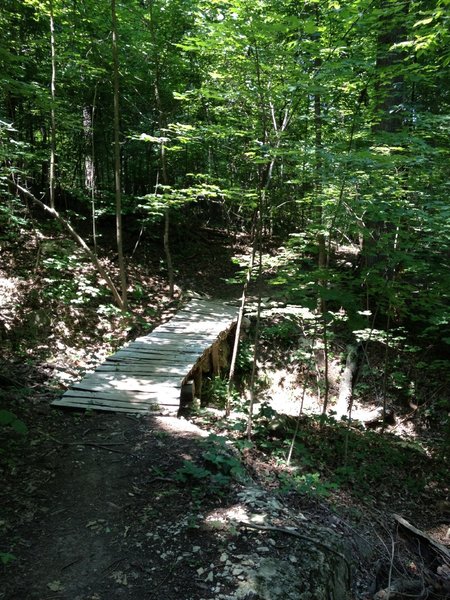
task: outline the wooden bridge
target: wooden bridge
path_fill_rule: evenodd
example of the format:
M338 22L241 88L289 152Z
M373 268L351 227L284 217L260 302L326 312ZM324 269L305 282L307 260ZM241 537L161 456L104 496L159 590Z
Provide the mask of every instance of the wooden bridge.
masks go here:
M198 389L201 385L202 371L211 370L218 373L220 360L220 346L236 321L237 308L215 301L194 299L168 322L157 327L148 335L138 338L112 355L92 373L86 375L80 382L76 383L60 398L51 403L55 406L133 413L177 414L180 407L180 397L183 386L195 380Z

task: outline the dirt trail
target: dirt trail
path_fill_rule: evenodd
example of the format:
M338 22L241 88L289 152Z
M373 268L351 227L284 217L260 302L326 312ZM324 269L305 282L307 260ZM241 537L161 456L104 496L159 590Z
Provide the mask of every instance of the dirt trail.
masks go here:
M162 417L132 417L107 413L84 414L49 410L46 426L51 436L41 437L5 489L2 500L10 498L5 513L10 546L17 560L3 567L0 600L179 600L298 599L301 589L311 593L310 598L346 598L351 550L350 545L342 550L335 532L304 517L298 510L287 507L247 476L239 483L229 478L218 494L205 479L198 487L177 482L174 477L185 460L200 465L204 456L207 433L185 419ZM291 531L299 525L302 532L297 539ZM328 586L341 593L328 595Z
M66 429L63 443L52 438L39 449L40 460L29 473L31 477L21 503L28 501L27 513L7 515L13 520L15 561L4 570L0 598L6 600L45 599L84 600L162 598L200 598L189 560L191 547L205 543L199 539L198 528L188 528L188 514L192 520L190 498L176 485L159 479L154 475L163 473L169 478L181 464L184 457L193 456L198 450L196 441L204 434L187 421L169 418L136 418L100 412L86 418L69 411L64 416ZM176 578L171 577L176 566ZM177 558L184 566L176 564Z

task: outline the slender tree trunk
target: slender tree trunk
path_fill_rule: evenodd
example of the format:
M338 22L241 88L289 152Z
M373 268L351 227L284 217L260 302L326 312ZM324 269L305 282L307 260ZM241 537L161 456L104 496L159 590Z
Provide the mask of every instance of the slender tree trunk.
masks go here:
M317 236L318 252L318 267L322 274L319 280L319 286L324 291L327 285L327 280L325 274L328 264L327 246L324 232L325 224L321 197L322 187L323 168L322 151L323 142L322 137L322 120L321 97L317 92L314 96L314 113L315 135L315 187L316 197L318 204L318 220L319 232ZM329 392L329 386L328 373L329 369L328 332L326 316L327 307L323 295L319 295L318 304L319 310L322 316L324 356L324 392L322 414L325 414L328 406ZM316 66L320 67L320 61L316 61Z
M170 210L167 206L164 211L164 239L163 237L164 248L168 273L169 287L169 295L171 299L174 294L174 275L172 258L170 246Z
M49 184L49 199L50 207L54 209L55 207L55 173L56 151L56 121L55 110L56 88L56 54L54 28L54 11L53 0L50 0L50 33L51 55L51 122L50 145L50 161Z
M164 211L164 236L163 238L169 284L169 295L171 299L174 294L174 275L173 264L170 245L170 207L167 205ZM162 177L163 183L166 187L168 183L167 162L166 157L165 146L162 142L160 152Z
M153 0L150 0L149 6L150 10L150 31L154 54L155 71L154 74L154 90L156 105L158 112L158 126L161 134L165 123L164 113L160 90L160 65L154 20ZM163 238L169 284L169 294L172 299L174 293L174 274L172 257L170 245L170 207L167 205L164 212L164 236ZM160 155L161 177L163 185L168 186L169 182L165 144L162 141L160 149Z
M262 216L262 208L264 204L264 189L261 194L260 202L260 206L257 224L257 230L255 248L257 245L258 251L258 290L257 311L254 342L254 349L252 367L250 382L250 399L246 433L248 440L250 440L252 433L253 411L255 400L256 376L257 368L257 364L259 356L260 338L261 307L262 297L262 267L263 263L262 240L262 231L263 227Z
M92 106L85 106L83 109L83 126L85 142L84 153L84 186L89 191L91 199L92 236L93 240L94 252L97 253L97 238L96 215L96 207L95 207L96 193L95 155L94 125L96 104L97 88L97 83L94 89L94 93Z
M120 124L119 97L119 71L118 50L116 5L115 0L111 0L112 24L112 43L113 65L113 81L114 103L114 171L115 191L116 213L116 235L117 241L118 259L120 275L123 310L126 311L128 307L127 296L127 284L126 271L123 250L123 232L121 206L121 179Z
M377 37L376 73L375 94L375 109L376 117L372 127L372 134L380 134L384 137L390 136L394 145L399 145L395 135L401 131L403 126L403 107L406 99L405 82L401 67L403 59L402 55L391 49L393 45L407 39L407 33L405 24L409 7L407 2L405 2L402 15L386 13L387 4L379 0L377 4L380 11L379 30ZM390 225L377 215L366 221L366 230L363 237L363 249L367 267L375 265L383 259L377 244ZM393 77L390 73L396 73ZM383 144L387 142L383 139Z
M92 223L92 233L93 239L94 251L97 255L97 233L96 210L96 185L95 156L95 142L94 133L95 115L96 105L97 83L95 86L94 94L91 117L91 151L92 169L91 192L91 201Z
M228 380L228 389L226 409L226 415L229 416L231 409L231 400L234 383L235 372L238 352L239 348L240 333L242 328L242 324L247 298L248 287L250 282L255 260L256 252L256 225L257 215L255 214L253 223L252 232L253 241L250 262L246 273L246 277L243 288L241 297L241 301L236 328L235 337L230 365Z
M304 401L306 392L306 380L304 382L302 390L302 394L299 411L297 416L295 429L293 434L286 461L288 467L291 463L294 447L295 449L295 443L297 438L300 425L300 420L302 416L303 412Z

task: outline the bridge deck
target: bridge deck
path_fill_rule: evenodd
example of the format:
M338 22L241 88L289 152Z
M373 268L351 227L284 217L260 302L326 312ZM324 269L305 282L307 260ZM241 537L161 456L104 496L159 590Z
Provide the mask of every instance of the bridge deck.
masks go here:
M92 373L86 375L80 382L76 383L60 398L51 403L55 406L86 408L98 410L134 413L176 414L179 410L181 388L196 364L224 332L228 331L236 319L237 308L222 304L216 301L194 299L169 321L153 330L150 334L138 338L112 355Z

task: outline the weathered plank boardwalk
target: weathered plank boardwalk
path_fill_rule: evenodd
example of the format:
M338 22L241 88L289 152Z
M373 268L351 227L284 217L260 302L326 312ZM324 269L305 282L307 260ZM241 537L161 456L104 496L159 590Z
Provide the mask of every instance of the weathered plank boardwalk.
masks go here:
M137 413L177 414L180 406L180 396L182 385L190 380L197 364L204 360L206 355L218 340L228 332L237 318L237 308L214 301L199 299L193 299L169 321L155 328L150 334L138 338L112 355L92 373L86 375L81 381L76 383L60 398L52 402L53 406L82 408L118 412Z

